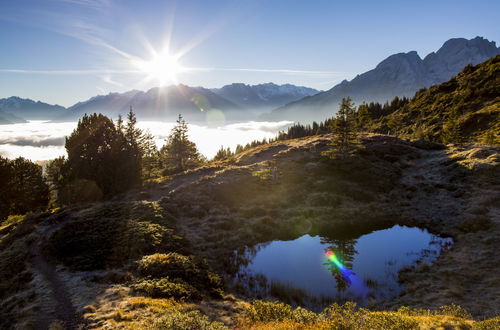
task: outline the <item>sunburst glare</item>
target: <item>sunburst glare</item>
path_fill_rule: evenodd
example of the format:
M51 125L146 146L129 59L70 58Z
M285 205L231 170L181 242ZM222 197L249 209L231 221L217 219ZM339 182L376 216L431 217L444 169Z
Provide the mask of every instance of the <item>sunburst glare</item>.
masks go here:
M149 80L156 79L161 86L170 83L178 84L177 83L178 74L186 70L179 62L180 55L173 55L169 53L168 49L165 49L159 53L153 50L151 59L147 60L141 59L136 59L131 61L133 65L143 73L148 76L144 79Z

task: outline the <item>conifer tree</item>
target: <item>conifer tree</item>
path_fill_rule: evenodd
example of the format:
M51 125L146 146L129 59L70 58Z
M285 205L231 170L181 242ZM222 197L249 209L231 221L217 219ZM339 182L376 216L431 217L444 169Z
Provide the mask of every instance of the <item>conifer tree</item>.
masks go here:
M331 144L333 148L327 152L328 156L335 158L338 156L343 159L353 152L356 148L358 143L358 138L356 128L356 119L355 108L352 100L349 98L343 98L335 119L330 124L330 131L333 135L332 143Z
M166 144L160 149L161 156L167 171L175 173L197 166L202 162L203 158L199 153L195 144L188 139L188 126L180 113L176 124L172 129L170 134L166 140Z
M42 175L42 167L26 159L20 157L11 161L12 171L12 176L7 184L10 188L11 192L11 197L10 214L23 214L29 211L46 208L49 200L49 188Z
M130 188L133 182L129 179L135 175L130 173L124 163L128 158L128 151L125 145L125 138L123 132L117 129L112 120L101 114L93 114L91 115L84 115L79 121L77 127L66 140L65 147L68 154L68 166L70 170L71 180L84 179L95 182L106 198L118 193L122 192Z
M370 113L369 113L368 109L368 105L364 104L363 104L358 107L357 117L356 115L358 129L361 131L365 130L367 126L371 119Z
M230 150L229 146L228 148L224 148L222 145L221 147L216 154L213 159L215 161L222 160L226 159L230 157L235 154Z

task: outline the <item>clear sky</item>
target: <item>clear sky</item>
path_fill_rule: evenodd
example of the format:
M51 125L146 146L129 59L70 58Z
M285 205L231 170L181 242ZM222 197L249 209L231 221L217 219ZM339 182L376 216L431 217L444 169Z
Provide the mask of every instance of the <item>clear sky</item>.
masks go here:
M351 78L374 67L379 62L391 54L416 50L421 57L437 49L449 38L482 36L490 40L500 41L500 0L463 0L376 1L318 0L314 1L274 0L231 1L185 0L173 1L157 0L0 0L0 98L14 95L68 106L95 95L137 89L145 90L159 84L158 79L147 79L152 70L150 59L167 46L169 55L178 56L177 62L184 68L168 78L172 81L194 86L217 87L234 82L254 84L268 82L297 84L326 90L342 80Z

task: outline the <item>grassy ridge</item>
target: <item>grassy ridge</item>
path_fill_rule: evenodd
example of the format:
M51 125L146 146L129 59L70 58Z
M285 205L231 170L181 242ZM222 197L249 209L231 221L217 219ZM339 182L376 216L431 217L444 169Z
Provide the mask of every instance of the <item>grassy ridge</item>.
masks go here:
M436 141L442 141L446 132L452 121L456 121L457 129L463 140L468 141L486 140L487 135L491 137L489 142L500 143L499 137L500 127L500 95L499 91L500 81L500 55L475 66L469 65L460 73L445 83L420 90L410 101L409 103L390 114L376 121L371 128L375 131L400 135L404 137L415 138L424 138Z

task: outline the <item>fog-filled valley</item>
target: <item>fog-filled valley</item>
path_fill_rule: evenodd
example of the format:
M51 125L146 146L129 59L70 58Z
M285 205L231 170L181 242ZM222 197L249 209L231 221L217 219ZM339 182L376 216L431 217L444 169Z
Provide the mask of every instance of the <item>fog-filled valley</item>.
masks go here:
M29 123L15 124L1 126L0 135L0 154L5 157L11 158L24 157L34 161L53 159L66 154L64 147L65 139L77 126L77 122L62 122L30 121ZM222 146L234 150L238 144L245 145L253 141L273 138L278 132L287 128L292 122L283 121L281 122L248 122L209 126L205 125L189 125L190 138L194 141L204 156L211 160ZM152 134L158 148L165 144L165 140L175 123L171 122L149 121L138 121L138 127Z

